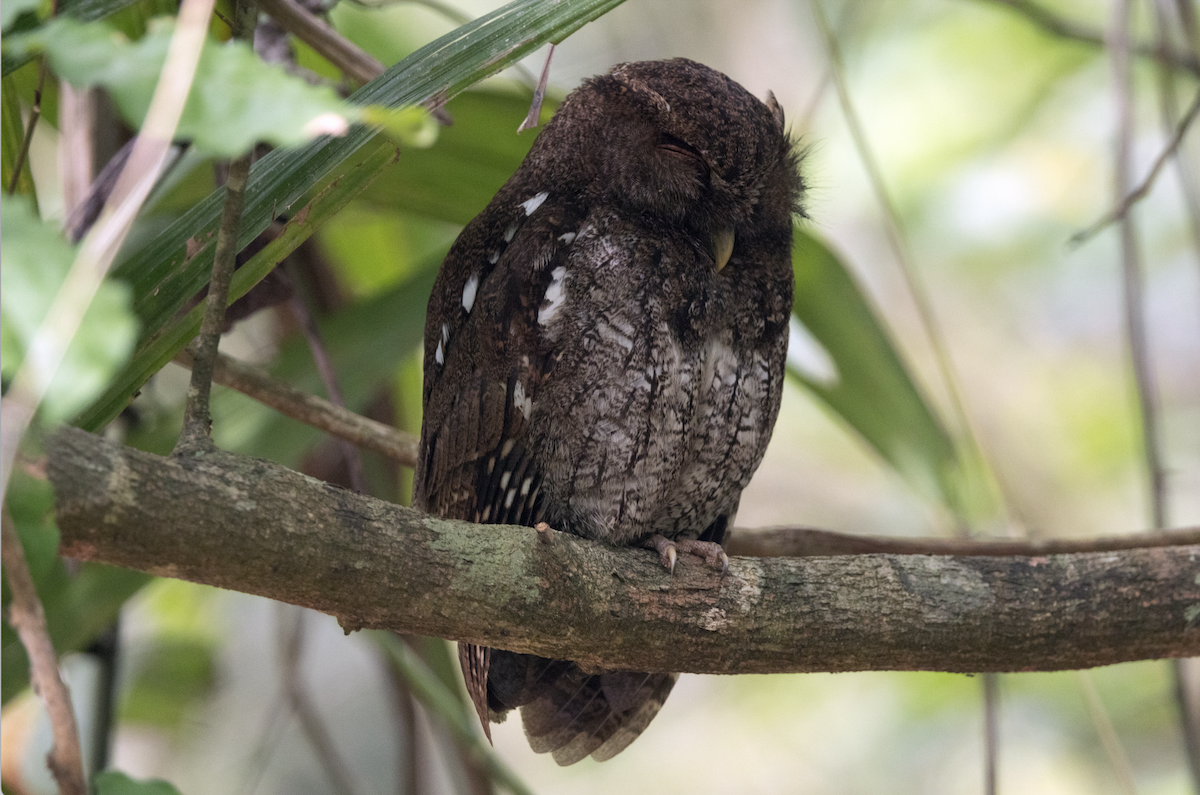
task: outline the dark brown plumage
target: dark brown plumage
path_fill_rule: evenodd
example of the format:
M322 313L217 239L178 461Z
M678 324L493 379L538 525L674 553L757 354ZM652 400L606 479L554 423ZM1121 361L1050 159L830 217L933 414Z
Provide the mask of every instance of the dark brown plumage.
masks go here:
M518 171L456 240L441 268L429 305L425 337L424 420L413 502L430 513L485 523L534 524L542 520L559 530L614 544L656 546L669 566L678 548L723 560L718 546L766 446L779 408L792 298L791 235L802 186L780 108L771 96L765 105L724 75L690 60L622 64L573 91L540 136ZM568 765L588 755L603 761L621 751L648 725L673 685L677 675L628 672L586 673L573 663L460 644L460 661L483 725L519 707L532 748Z

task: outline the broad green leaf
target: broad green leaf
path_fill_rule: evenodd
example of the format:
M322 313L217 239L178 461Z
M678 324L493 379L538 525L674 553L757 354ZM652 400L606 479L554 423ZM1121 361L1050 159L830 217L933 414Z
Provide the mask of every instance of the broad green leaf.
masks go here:
M96 774L92 778L92 785L96 795L180 795L177 789L170 783L160 779L138 781L121 772L113 770L107 770Z
M356 104L396 107L421 104L436 97L453 97L478 80L497 73L545 43L558 42L583 25L619 5L623 0L516 0L422 47L350 97ZM223 194L218 190L117 266L114 272L130 283L134 291L134 306L145 330L139 353L96 404L77 420L82 427L95 430L106 425L155 371L151 363L168 361L190 338L181 327L173 327L169 344L163 328L210 279L213 245ZM287 214L319 181L339 179L353 164L344 162L376 136L375 130L355 127L345 137L320 139L295 150L276 150L257 162L251 171L238 245L246 246L278 216ZM152 346L157 348L156 355L140 355Z
M17 370L31 341L47 313L72 264L75 252L53 224L43 223L33 212L26 198L2 198L2 256L4 265L0 272L0 341L3 373L8 378ZM105 389L110 379L127 360L137 337L136 322L129 310L129 290L126 284L107 281L101 284L52 382L41 407L43 418L51 422L61 421L75 415Z
M191 139L198 150L214 156L232 157L242 154L260 141L279 146L294 146L325 132L344 132L350 120L357 119L361 110L342 101L329 86L315 87L285 72L281 66L265 64L245 42L214 43L210 38L205 44L177 133L178 138ZM19 53L21 48L44 49L54 72L78 87L104 86L128 124L139 129L149 107L173 32L173 21L166 18L153 20L146 35L134 43L102 23L84 24L63 16L34 31L19 37L12 45Z
M959 459L954 442L910 376L897 351L870 304L838 257L812 234L797 227L794 235L793 266L796 282L793 312L829 355L837 372L829 379L802 371L790 356L788 371L867 441L920 495L944 504L960 516L964 510Z

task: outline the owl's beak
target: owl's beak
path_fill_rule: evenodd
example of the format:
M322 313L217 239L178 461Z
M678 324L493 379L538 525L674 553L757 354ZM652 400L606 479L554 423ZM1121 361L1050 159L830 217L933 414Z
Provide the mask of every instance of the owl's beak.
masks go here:
M733 250L735 238L735 229L730 225L717 231L713 235L712 242L716 271L720 272L728 262Z

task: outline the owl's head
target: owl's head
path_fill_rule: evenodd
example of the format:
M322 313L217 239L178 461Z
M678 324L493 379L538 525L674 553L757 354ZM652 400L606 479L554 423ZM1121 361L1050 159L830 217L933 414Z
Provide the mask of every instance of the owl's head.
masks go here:
M691 229L700 234L723 228L744 232L748 226L790 229L792 213L797 211L800 189L796 155L785 131L783 112L772 96L764 103L723 74L692 60L680 59L619 64L606 74L589 79L567 99L543 137L559 140L554 151L575 161L581 189L589 202L618 207L647 221Z

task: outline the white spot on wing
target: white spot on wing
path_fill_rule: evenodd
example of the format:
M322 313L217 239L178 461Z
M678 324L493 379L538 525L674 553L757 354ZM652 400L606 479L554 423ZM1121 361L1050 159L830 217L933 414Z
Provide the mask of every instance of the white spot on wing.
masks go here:
M548 192L542 191L520 205L524 210L526 215L532 215L544 202L548 197Z
M566 232L559 236L559 240L565 244L570 245L574 241L576 237L576 233L572 232Z
M538 313L538 324L545 324L552 320L565 301L566 295L565 286L566 266L560 266L553 269L551 273L552 279L546 290L543 302Z
M500 250L495 250L490 253L488 259L489 263L493 265L497 263L500 256Z
M514 223L505 230L504 237L505 242L511 242L517 230L517 224Z
M435 351L435 360L439 365L444 364L443 344L440 340Z
M514 386L513 397L514 407L522 411L524 417L528 420L532 410L532 399L526 395L523 384L518 380Z
M462 306L467 313L471 313L479 285L479 277L477 273L473 273L469 278L465 284L462 296Z

